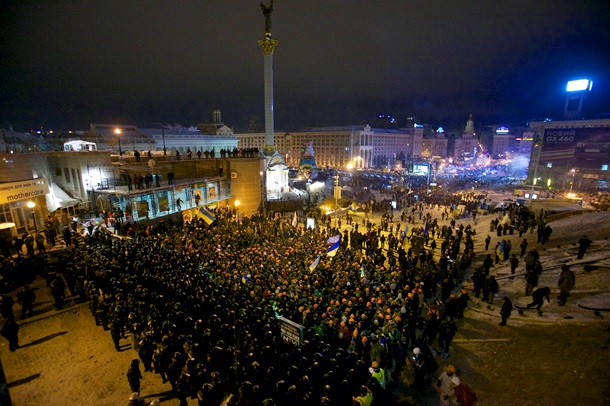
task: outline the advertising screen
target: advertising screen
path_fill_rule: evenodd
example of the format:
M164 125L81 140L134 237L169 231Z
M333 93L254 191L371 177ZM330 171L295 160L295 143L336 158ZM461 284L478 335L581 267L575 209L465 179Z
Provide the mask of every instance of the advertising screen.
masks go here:
M606 128L571 128L567 129L545 129L541 155L540 154L541 162L552 162L554 167L576 165L580 167L601 168L601 165L608 163L608 158L610 143L610 129Z

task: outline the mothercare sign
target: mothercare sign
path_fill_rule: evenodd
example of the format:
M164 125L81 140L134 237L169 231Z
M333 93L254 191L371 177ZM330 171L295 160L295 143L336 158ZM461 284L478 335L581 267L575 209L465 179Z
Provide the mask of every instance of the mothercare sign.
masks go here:
M27 200L46 195L49 193L49 189L47 180L43 178L35 179L17 182L4 183L0 183L0 204L5 204L23 200Z

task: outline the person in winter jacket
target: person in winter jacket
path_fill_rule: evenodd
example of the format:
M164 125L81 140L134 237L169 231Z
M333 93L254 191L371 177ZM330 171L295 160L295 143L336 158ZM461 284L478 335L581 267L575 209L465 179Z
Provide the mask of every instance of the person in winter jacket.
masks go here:
M501 316L503 320L498 324L501 326L505 326L508 319L511 316L513 305L509 298L506 296L503 298L504 302L500 311Z
M570 291L574 288L575 284L575 276L574 274L567 265L563 265L561 268L562 271L558 283L560 289L559 302L559 306L563 306L567 303L567 299L570 295Z

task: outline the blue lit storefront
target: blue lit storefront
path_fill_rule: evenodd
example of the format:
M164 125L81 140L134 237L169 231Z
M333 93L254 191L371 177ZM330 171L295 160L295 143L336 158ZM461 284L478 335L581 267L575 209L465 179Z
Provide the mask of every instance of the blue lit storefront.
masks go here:
M127 222L148 220L167 216L202 205L214 206L231 198L230 180L218 177L186 182L176 182L172 185L129 190L124 186L111 190L94 190L89 192L95 212L99 213L106 212L111 212L115 215L120 208L124 214L123 220Z

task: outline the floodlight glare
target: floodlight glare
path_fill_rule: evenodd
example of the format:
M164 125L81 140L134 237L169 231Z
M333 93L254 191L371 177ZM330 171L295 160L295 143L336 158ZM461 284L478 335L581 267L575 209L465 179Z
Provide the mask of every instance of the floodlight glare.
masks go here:
M570 81L567 83L566 90L567 92L582 91L589 89L589 91L592 85L592 81L591 81L587 79L579 79L581 80L576 80Z

